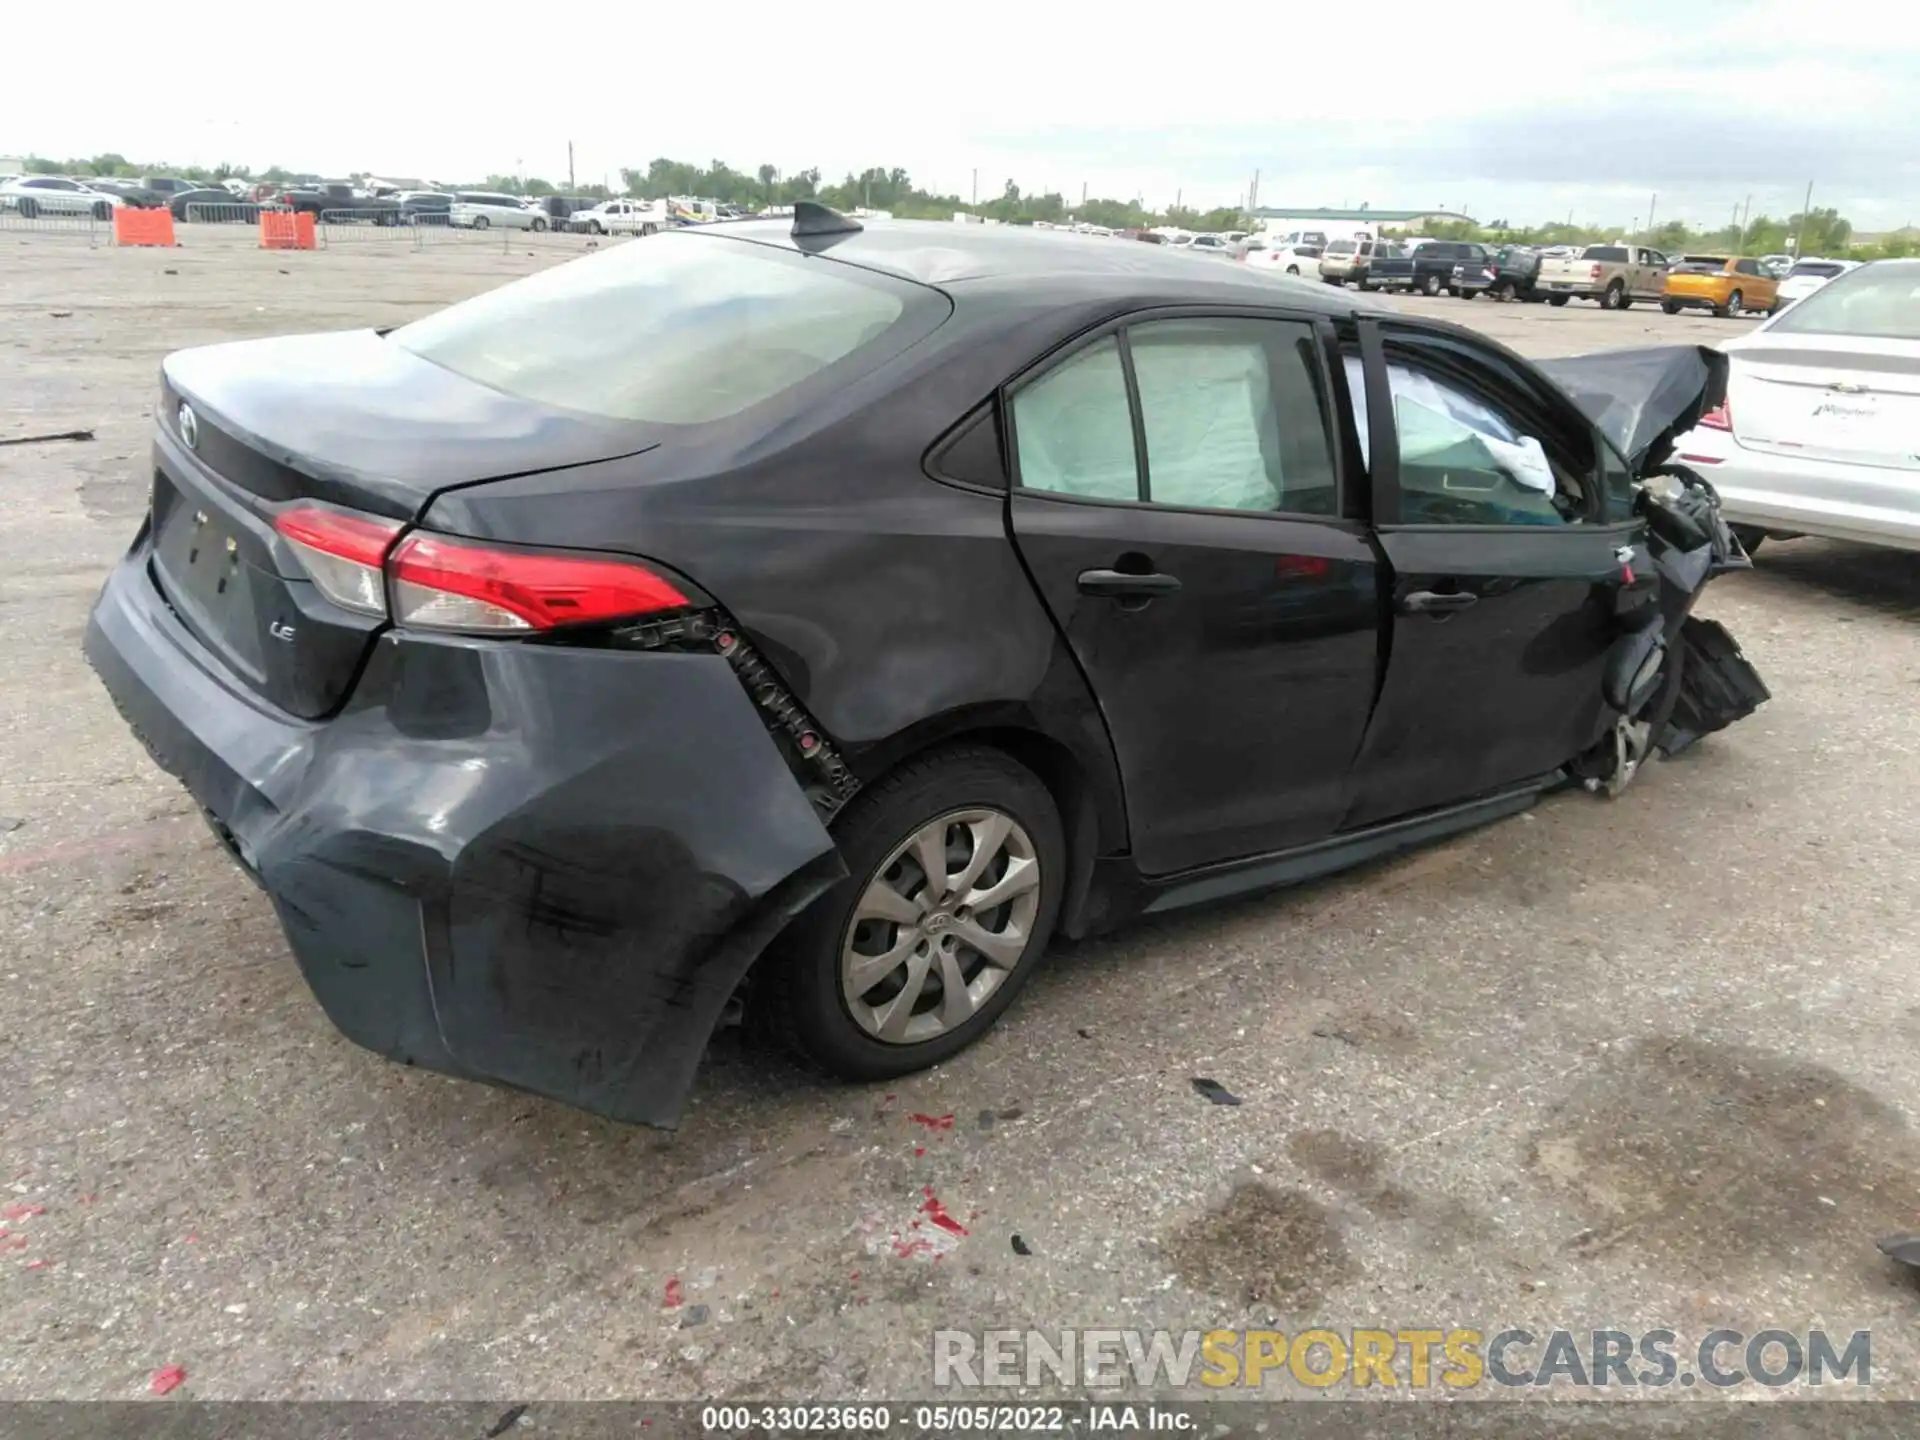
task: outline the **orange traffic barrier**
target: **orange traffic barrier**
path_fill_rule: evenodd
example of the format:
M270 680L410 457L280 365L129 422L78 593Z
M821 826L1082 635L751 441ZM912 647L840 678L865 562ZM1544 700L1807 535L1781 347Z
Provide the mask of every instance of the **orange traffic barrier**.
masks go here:
M172 213L169 208L140 209L129 206L115 208L113 223L113 236L115 245L173 247L176 243Z
M263 210L259 217L261 248L312 250L316 248L315 218L311 213Z

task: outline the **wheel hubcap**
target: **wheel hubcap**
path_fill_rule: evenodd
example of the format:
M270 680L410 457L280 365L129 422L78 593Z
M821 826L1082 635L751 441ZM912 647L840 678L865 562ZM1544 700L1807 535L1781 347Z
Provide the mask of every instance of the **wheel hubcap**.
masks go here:
M1013 818L995 809L966 809L934 819L898 845L872 875L851 917L842 944L842 991L850 1013L865 1033L891 1044L916 1044L938 1037L968 1020L1016 968L1032 936L1040 898L1040 867L1030 836Z

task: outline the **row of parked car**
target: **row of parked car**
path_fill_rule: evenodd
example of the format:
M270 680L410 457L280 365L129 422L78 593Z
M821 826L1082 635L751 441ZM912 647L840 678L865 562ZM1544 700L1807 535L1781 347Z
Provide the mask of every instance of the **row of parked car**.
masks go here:
M1769 314L1802 297L1858 263L1824 258L1752 257L1708 253L1671 256L1647 246L1619 243L1545 249L1516 245L1493 247L1471 242L1427 241L1405 243L1365 236L1329 239L1317 232L1300 232L1247 245L1241 256L1246 262L1338 285L1353 284L1364 290L1403 291L1468 298L1486 294L1501 300L1541 301L1560 307L1575 299L1590 300L1607 309L1627 309L1637 302L1657 303L1668 314L1702 308L1723 317L1752 312Z

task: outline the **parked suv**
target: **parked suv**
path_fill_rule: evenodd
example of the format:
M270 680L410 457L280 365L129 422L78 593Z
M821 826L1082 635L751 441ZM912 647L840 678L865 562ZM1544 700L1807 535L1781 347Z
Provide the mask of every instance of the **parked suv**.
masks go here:
M546 214L528 208L519 197L496 192L458 192L449 210L449 223L455 226L482 229L494 227L543 231L550 227Z
M1722 319L1750 310L1771 313L1779 307L1779 283L1760 259L1714 255L1684 255L1666 277L1662 309L1672 315L1684 308L1706 308Z
M1539 299L1534 286L1543 263L1540 252L1526 246L1503 246L1488 254L1485 259L1461 261L1454 266L1450 292L1472 298L1483 292L1491 293L1498 300Z
M1334 240L1327 245L1319 263L1319 272L1323 280L1330 284L1343 285L1350 281L1359 285L1363 290L1371 288L1368 277L1370 265L1377 243L1372 237L1354 237Z
M1483 245L1465 242L1427 241L1412 248L1412 287L1426 296L1437 296L1442 290L1456 297L1462 293L1455 277L1457 268L1469 267L1477 271L1491 264L1491 256Z

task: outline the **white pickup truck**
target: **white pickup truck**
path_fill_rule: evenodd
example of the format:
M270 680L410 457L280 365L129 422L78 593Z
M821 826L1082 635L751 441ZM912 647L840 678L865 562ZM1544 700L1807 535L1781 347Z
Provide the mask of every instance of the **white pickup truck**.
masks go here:
M577 211L568 217L567 227L570 231L601 235L650 235L668 226L669 220L663 208L655 201L624 199L603 201L589 209Z
M1663 253L1637 244L1588 245L1577 258L1545 259L1533 290L1554 306L1563 306L1572 298L1594 299L1605 309L1628 309L1635 300L1658 301L1662 298L1670 262Z

